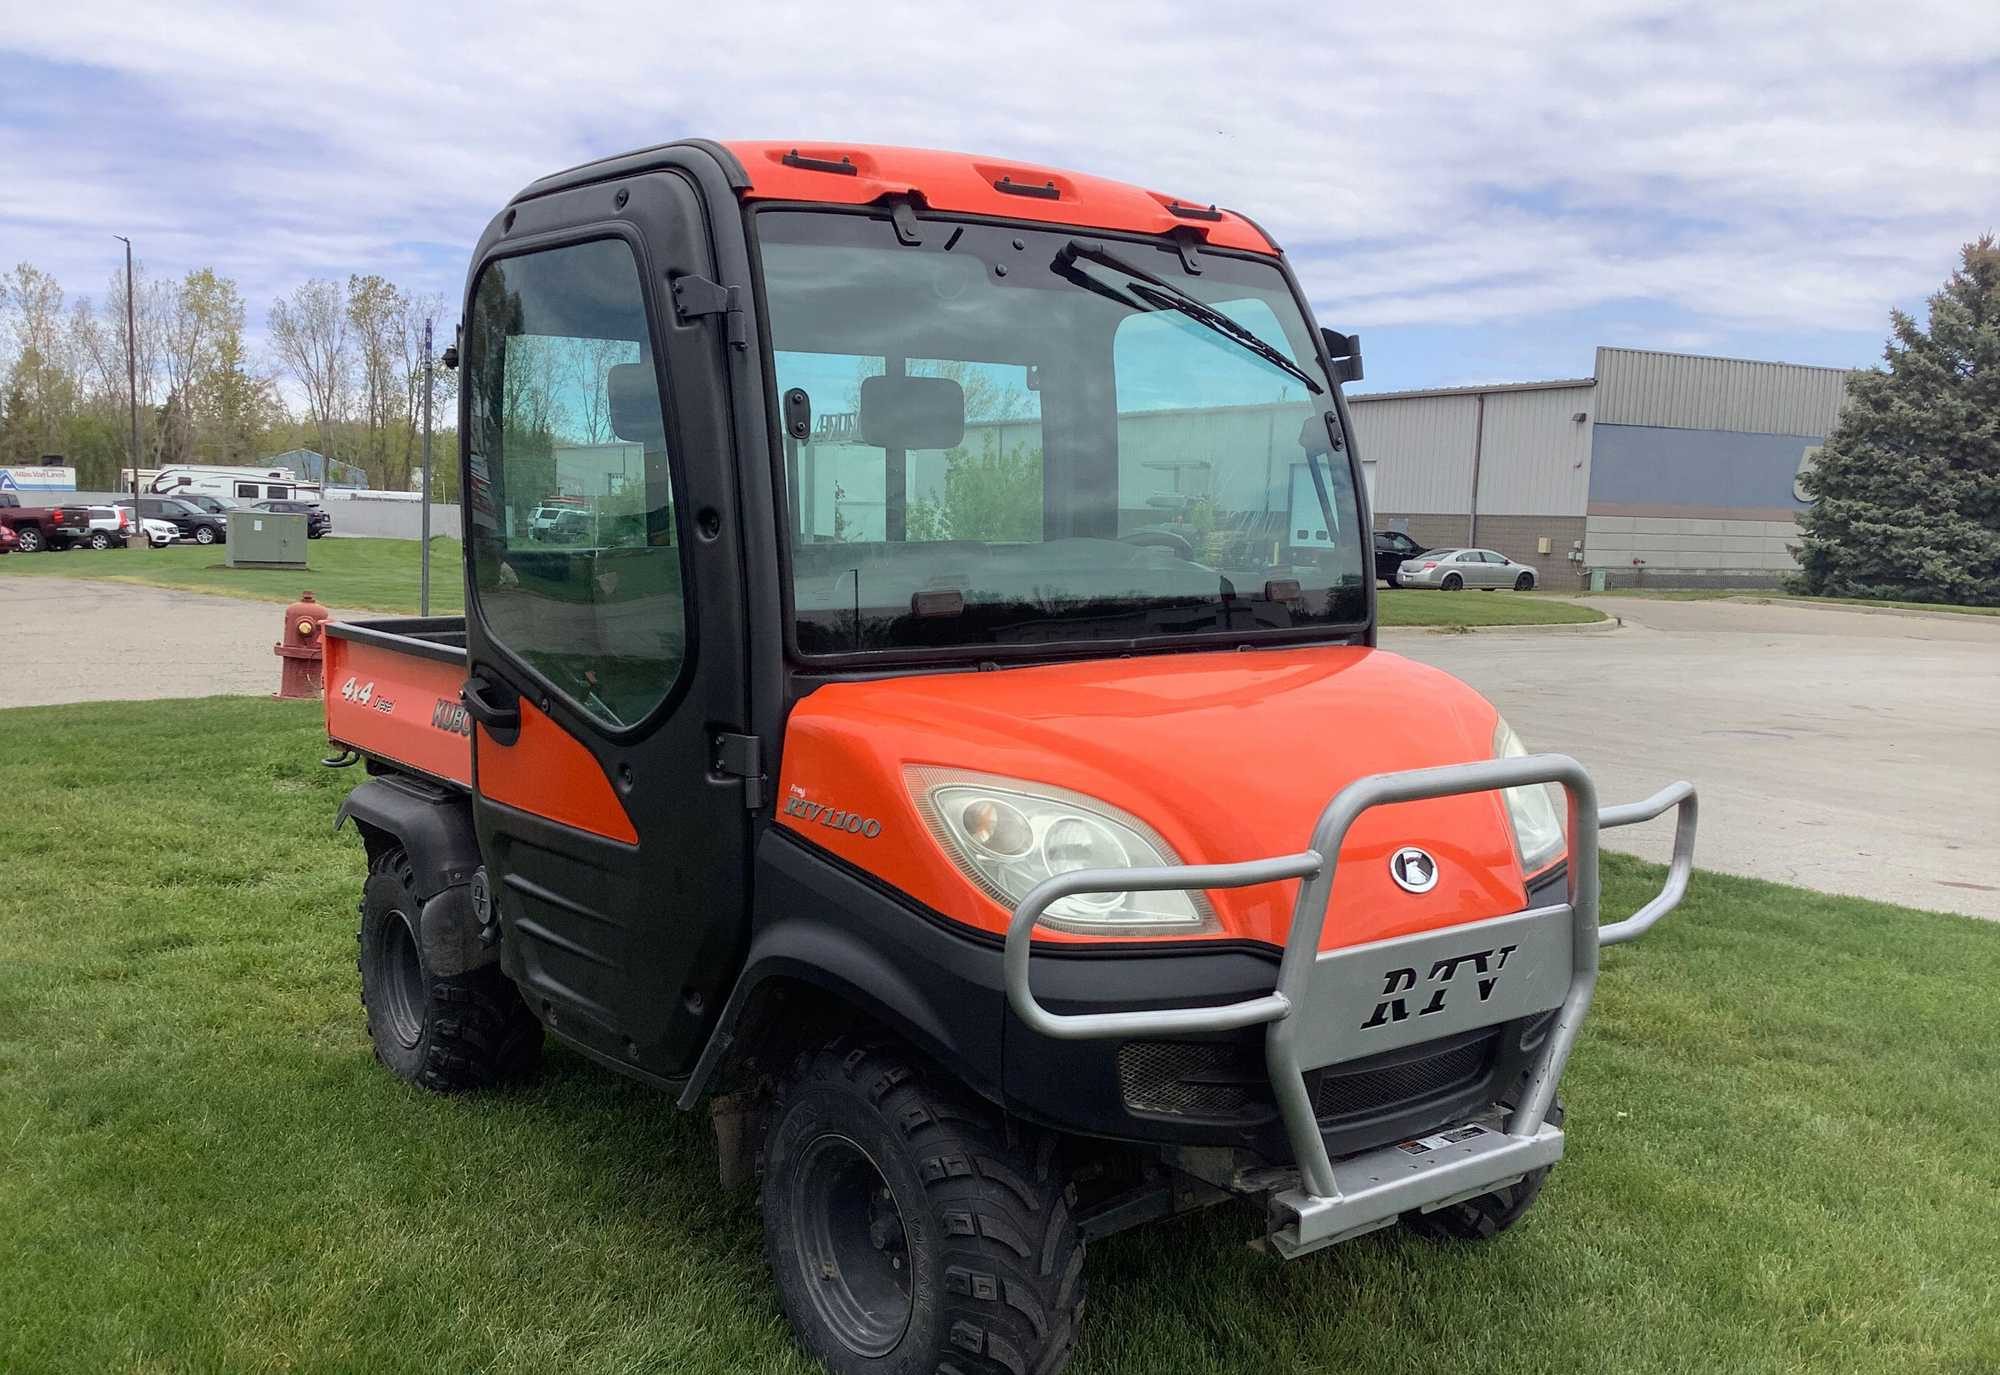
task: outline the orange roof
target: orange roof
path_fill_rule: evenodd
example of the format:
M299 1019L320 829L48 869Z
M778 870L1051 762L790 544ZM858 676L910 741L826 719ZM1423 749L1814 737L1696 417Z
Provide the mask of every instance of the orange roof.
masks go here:
M1250 220L1200 201L1174 197L1106 179L1034 165L944 151L875 146L777 141L729 141L723 145L741 162L750 183L743 197L867 205L886 197L916 193L932 209L1073 226L1162 234L1179 227L1191 228L1213 246L1272 253L1277 246Z

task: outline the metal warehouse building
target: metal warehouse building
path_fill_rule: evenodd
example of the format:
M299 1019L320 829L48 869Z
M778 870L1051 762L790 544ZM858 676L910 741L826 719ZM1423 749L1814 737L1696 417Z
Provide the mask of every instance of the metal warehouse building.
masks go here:
M1601 570L1608 584L1770 584L1795 566L1797 478L1833 426L1845 394L1846 370L1599 347L1592 378L1355 396L1351 400L1361 453L1371 472L1375 527L1403 530L1430 547L1474 544L1540 567L1544 584L1554 588Z

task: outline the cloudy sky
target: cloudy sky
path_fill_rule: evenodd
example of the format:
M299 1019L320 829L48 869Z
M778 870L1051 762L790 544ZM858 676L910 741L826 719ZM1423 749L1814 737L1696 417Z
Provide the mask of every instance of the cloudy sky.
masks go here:
M1252 6L1184 3L835 5L350 3L324 19L195 0L168 8L78 0L4 0L0 30L0 262L34 261L75 293L101 294L129 233L155 273L209 265L238 279L257 327L271 299L307 277L371 271L455 298L470 244L505 197L539 174L591 157L689 134L923 144L1064 165L1246 210L1286 245L1324 323L1365 332L1367 389L1589 374L1598 342L1854 366L1876 359L1890 304L1920 305L1965 239L2000 224L2000 3L1731 3L1697 8L1641 3Z

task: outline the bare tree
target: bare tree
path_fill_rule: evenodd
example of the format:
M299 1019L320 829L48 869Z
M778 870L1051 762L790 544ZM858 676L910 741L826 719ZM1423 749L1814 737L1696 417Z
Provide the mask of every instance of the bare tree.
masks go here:
M304 395L309 419L318 434L322 454L331 461L336 457L335 432L348 416L351 392L348 302L339 282L313 278L295 290L289 298L273 302L268 321L272 344L283 367L291 374Z
M364 465L386 486L398 488L408 485L407 461L398 475L391 464L390 433L404 407L404 391L399 383L397 363L402 351L399 335L404 321L404 303L401 291L381 275L350 275L347 308L364 432Z

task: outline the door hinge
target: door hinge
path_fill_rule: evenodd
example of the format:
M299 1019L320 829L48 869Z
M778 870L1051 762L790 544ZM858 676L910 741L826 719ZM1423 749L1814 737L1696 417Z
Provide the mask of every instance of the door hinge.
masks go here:
M711 771L716 775L743 779L744 785L744 801L747 809L756 810L764 805L764 779L760 736L718 732L712 736Z
M731 347L739 350L748 349L747 317L743 308L742 287L722 285L700 276L684 275L671 280L671 290L677 315L683 322L718 313L723 315L727 341Z

